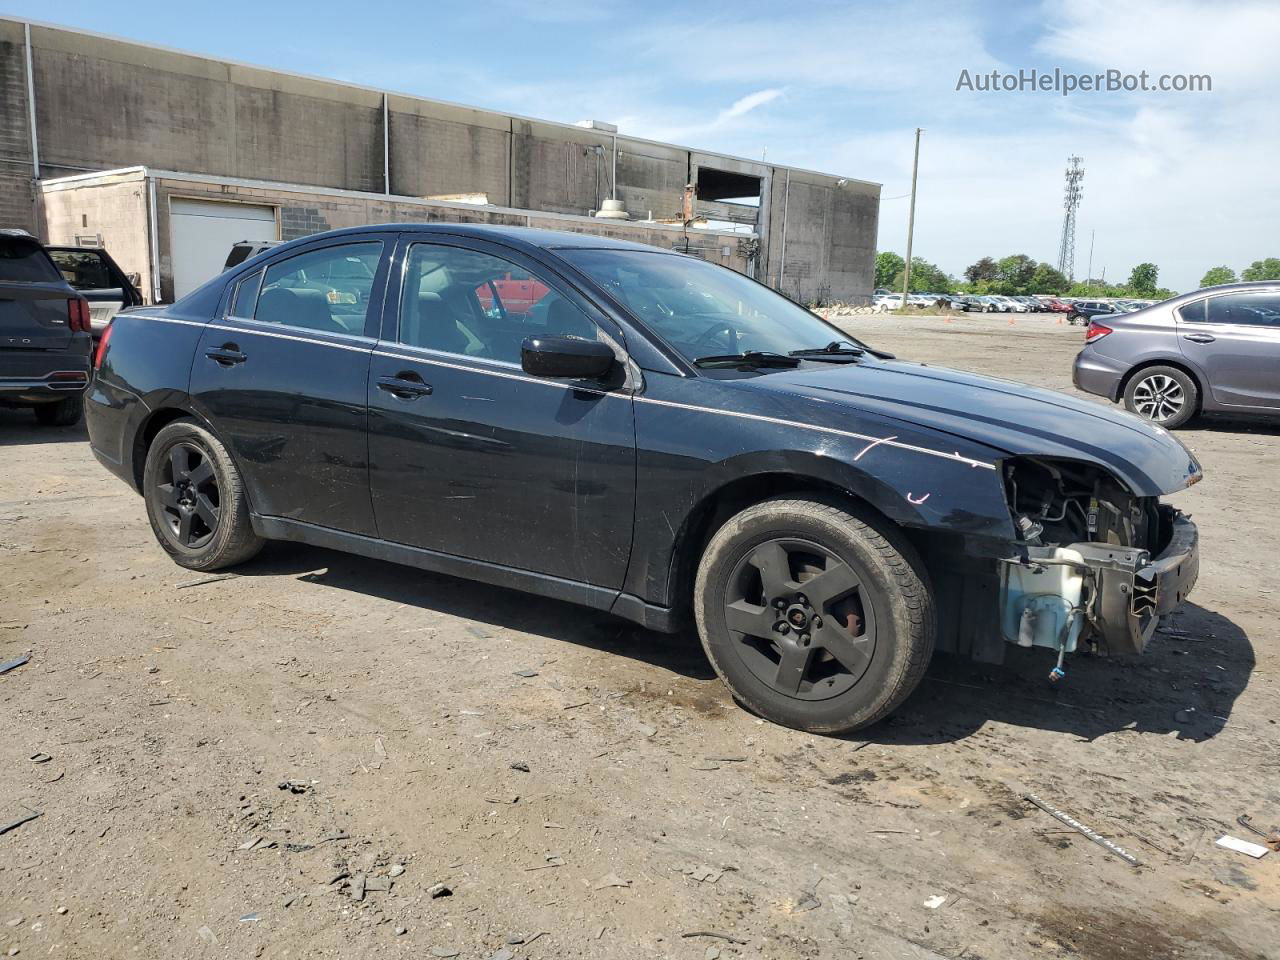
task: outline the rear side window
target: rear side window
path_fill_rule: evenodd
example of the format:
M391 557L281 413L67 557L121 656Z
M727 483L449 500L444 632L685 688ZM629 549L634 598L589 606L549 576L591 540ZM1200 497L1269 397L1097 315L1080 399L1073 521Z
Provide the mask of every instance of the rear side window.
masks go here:
M0 237L0 281L23 282L59 282L63 277L42 247L37 242L26 238Z
M1229 324L1251 326L1280 327L1280 293L1242 293L1211 297L1207 301L1207 318L1209 323Z
M309 251L271 264L265 268L253 318L260 321L325 332L364 335L372 290L383 248L381 240L331 246Z
M232 317L249 318L253 317L263 274L263 270L258 270L242 279L237 283L230 302L227 315Z
M1202 299L1183 305L1178 308L1179 317L1184 321L1191 322L1205 322L1206 317L1206 313L1205 309L1206 301Z

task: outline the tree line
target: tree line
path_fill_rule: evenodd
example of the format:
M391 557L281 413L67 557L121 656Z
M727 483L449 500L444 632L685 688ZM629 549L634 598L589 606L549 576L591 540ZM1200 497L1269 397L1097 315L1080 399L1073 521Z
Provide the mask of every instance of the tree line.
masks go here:
M1218 266L1210 268L1203 277L1200 283L1201 287L1205 287L1241 281L1250 282L1269 280L1280 280L1280 258L1271 257L1254 261L1251 265L1243 269L1238 278L1234 270L1226 266Z
M912 257L910 293L954 293L1012 295L1040 295L1086 297L1131 297L1145 299L1164 299L1175 295L1174 291L1158 286L1159 268L1154 263L1144 262L1133 267L1126 284L1109 284L1088 280L1073 282L1048 263L1035 261L1024 253L998 259L983 257L965 269L963 280L957 280L937 266L919 257ZM902 290L905 261L899 254L889 251L877 253L875 265L875 286L898 292ZM1280 280L1280 258L1267 258L1255 261L1241 271L1238 279L1245 281ZM1201 287L1236 282L1237 274L1225 265L1208 270L1201 281Z

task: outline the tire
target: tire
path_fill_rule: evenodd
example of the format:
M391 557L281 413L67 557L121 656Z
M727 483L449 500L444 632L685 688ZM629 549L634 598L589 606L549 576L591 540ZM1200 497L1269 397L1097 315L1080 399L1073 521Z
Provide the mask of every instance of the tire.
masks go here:
M891 525L834 500L774 498L748 508L727 521L710 540L697 571L694 594L695 618L704 649L718 675L742 705L773 722L812 733L841 734L873 724L893 711L918 685L933 652L935 631L934 604L924 567L914 549Z
M40 404L32 409L38 424L45 426L71 426L79 423L83 416L83 408L82 397L78 395L73 397L67 397L53 403Z
M159 543L179 565L195 570L208 571L229 567L249 559L261 549L263 541L252 529L248 500L238 470L222 443L206 428L191 420L178 420L161 429L148 449L143 478L143 492L149 521Z
M1188 423L1197 413L1200 399L1198 386L1193 378L1179 368L1168 366L1152 366L1141 370L1130 378L1124 390L1124 402L1126 409L1167 429L1175 429Z

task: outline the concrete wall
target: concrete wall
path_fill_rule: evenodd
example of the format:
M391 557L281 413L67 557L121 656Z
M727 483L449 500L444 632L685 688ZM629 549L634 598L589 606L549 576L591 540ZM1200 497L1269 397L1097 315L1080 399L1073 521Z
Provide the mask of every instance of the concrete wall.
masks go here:
M290 190L289 185L168 176L159 172L153 176L156 211L155 247L158 259L162 303L174 298L169 214L172 201L179 198L260 204L277 207L281 240L289 240L333 229L381 223L416 222L487 223L571 231L628 240L686 252L745 273L753 246L750 237L703 230L684 231L674 226L613 221L482 206L420 201L383 195ZM139 169L43 184L43 202L48 215L48 235L51 242L73 244L77 234L99 233L123 270L140 274L143 293L151 300L149 200L148 174Z
M605 132L393 94L381 91L304 77L35 24L31 29L41 169L44 178L133 166L409 197L484 192L492 204L546 213L588 215L611 193L615 138ZM760 279L795 278L787 293L811 296L823 289L843 298L870 294L876 219L845 194L878 203L878 186L861 184L862 193L837 186L835 177L793 170L787 234L787 270L781 270L778 188L787 168L618 136L617 194L633 217L678 218L684 186L705 166L760 174L765 186L764 206L754 227L772 274L756 271ZM0 18L0 222L38 229L41 218L33 203L22 22Z

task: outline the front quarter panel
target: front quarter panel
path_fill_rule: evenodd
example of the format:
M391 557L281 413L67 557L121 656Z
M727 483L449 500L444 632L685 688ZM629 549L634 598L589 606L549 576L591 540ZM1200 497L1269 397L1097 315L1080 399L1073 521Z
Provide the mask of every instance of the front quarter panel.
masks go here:
M752 477L795 477L797 488L815 482L848 491L900 525L941 530L1006 542L1014 536L995 451L981 445L912 428L832 404L826 404L793 395L786 399L735 388L731 382L650 374L635 404L638 476L635 539L626 590L655 604L672 604L670 581L676 551L701 507L728 485Z

